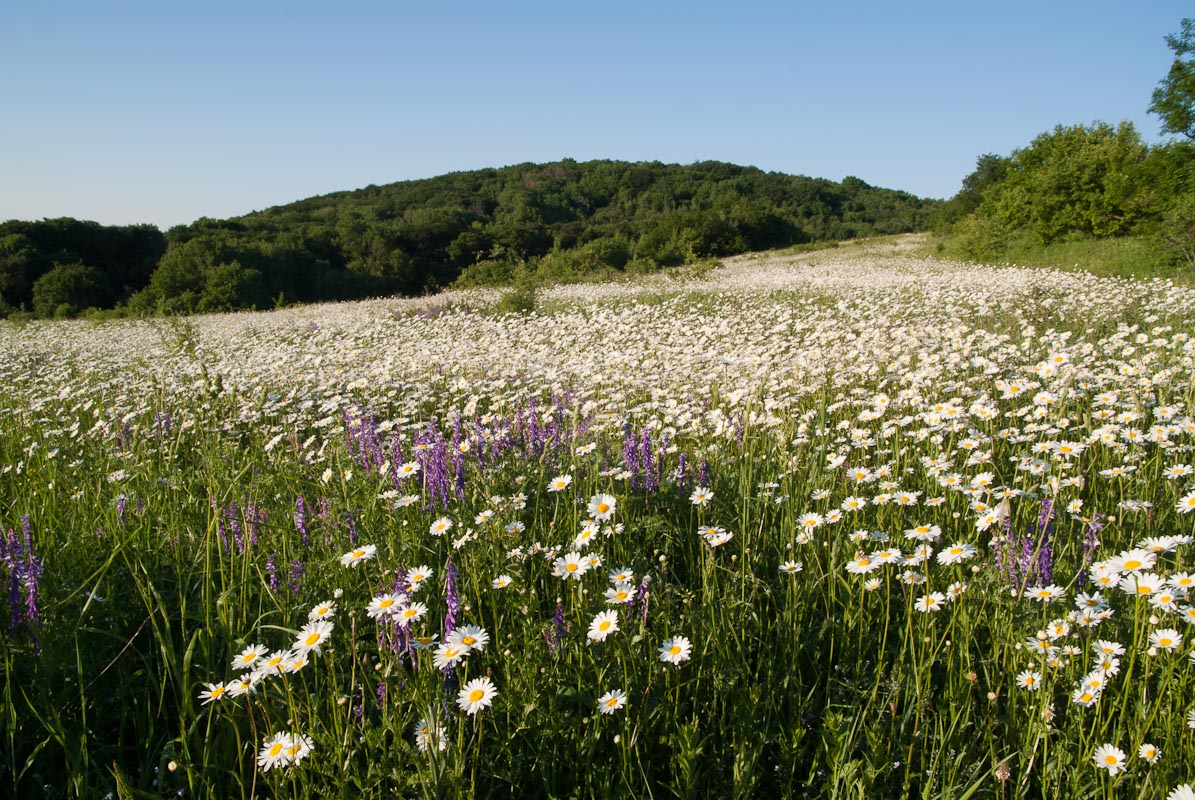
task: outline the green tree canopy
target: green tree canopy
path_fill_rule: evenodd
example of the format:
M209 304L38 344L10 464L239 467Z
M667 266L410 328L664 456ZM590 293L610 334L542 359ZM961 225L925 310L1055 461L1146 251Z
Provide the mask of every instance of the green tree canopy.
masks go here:
M78 263L58 265L40 277L32 286L32 302L34 313L44 317L71 317L88 308L106 308L111 302L111 288L106 274L97 268Z
M1166 44L1176 55L1167 75L1154 91L1149 111L1161 117L1163 131L1195 139L1195 20L1185 17L1181 23L1181 33L1166 35Z
M1025 230L1044 244L1066 235L1113 236L1129 232L1142 213L1141 174L1149 151L1132 124L1124 121L1115 127L1101 121L1090 125L1060 126L1037 137L1028 147L1012 152L1002 178L986 185L978 213L1005 228ZM1004 171L994 161L980 167Z

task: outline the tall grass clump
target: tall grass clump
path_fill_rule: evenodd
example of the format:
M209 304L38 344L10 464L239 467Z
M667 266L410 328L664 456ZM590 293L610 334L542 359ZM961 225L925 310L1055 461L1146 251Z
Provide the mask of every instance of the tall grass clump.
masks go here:
M807 797L1032 798L1180 797L1195 780L1193 367L1195 294L1174 284L928 261L881 249L820 255L816 265L781 259L732 262L675 294L647 286L575 287L553 315L493 315L460 308L410 315L386 303L284 309L266 314L199 317L165 330L157 323L34 323L0 328L0 505L2 794L18 797Z

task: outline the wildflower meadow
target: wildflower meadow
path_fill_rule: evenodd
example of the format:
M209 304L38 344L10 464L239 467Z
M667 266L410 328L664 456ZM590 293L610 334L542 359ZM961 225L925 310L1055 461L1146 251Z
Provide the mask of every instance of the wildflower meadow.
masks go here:
M0 642L0 795L27 798L684 797L1195 798L1195 291L1166 282L923 259L905 240L788 256L741 256L708 273L541 291L535 313L496 314L497 294L482 291L166 320L0 323Z

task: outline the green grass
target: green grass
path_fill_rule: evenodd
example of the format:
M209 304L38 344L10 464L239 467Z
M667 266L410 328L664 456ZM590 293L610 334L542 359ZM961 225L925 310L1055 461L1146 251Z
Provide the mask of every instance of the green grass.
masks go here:
M1045 245L1015 240L1007 243L1002 251L985 259L988 263L1013 264L1018 266L1051 268L1069 271L1085 271L1101 277L1137 278L1147 280L1157 278L1167 279L1182 285L1195 285L1195 269L1163 248L1152 238L1141 236L1108 239L1080 239L1056 242ZM959 258L958 243L948 238L935 238L928 246L928 252L934 255Z

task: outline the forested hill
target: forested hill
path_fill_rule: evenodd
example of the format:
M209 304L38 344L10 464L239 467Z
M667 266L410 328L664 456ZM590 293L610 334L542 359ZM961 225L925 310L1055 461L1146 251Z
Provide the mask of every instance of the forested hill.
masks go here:
M0 311L27 310L41 316L69 316L90 307L119 307L134 313L171 313L267 307L288 302L354 298L393 293L416 294L453 284L505 283L518 270L548 281L652 270L695 260L809 242L925 229L938 202L871 186L852 176L839 183L714 162L687 165L568 160L465 172L326 195L226 220L201 219L161 234L149 225L113 229L68 219L0 224Z

